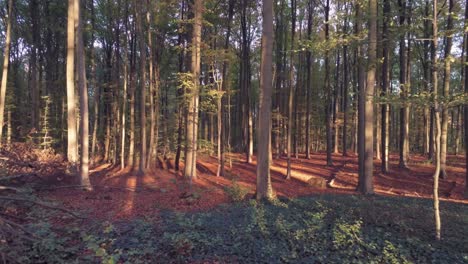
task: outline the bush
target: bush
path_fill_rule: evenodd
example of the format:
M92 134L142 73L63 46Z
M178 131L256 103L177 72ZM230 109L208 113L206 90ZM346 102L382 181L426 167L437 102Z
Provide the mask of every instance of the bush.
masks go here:
M248 193L250 192L250 189L248 188L243 187L240 185L239 184L235 178L234 178L231 180L232 184L233 185L225 187L225 191L229 196L232 201L237 202L243 201Z

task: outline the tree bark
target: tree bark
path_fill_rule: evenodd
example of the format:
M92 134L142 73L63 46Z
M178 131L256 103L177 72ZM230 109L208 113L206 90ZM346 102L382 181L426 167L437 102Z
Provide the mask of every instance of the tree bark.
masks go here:
M77 45L77 64L78 84L80 95L79 102L80 100L80 143L81 147L80 164L80 184L87 190L91 192L92 188L89 177L89 120L88 97L87 81L86 76L85 59L83 38L82 21L80 13L80 0L75 0L75 17L77 21L76 39Z
M69 0L68 5L67 37L67 57L66 70L67 102L67 158L71 165L73 170L75 170L78 160L77 135L76 109L75 84L75 29L76 17L75 8L76 0ZM0 123L2 121L0 117Z
M449 91L450 93L451 67L451 60L453 59L451 56L452 43L453 33L453 16L454 0L448 0L449 3L447 23L446 31L444 55L444 71L443 94L443 98L446 100L450 96ZM446 165L447 152L448 130L448 121L449 117L448 112L448 107L444 104L442 107L442 116L441 135L440 164L440 176L443 180L447 178ZM454 122L454 120L451 121Z
M273 28L273 0L263 0L262 41L262 45L260 87L259 125L257 133L258 141L257 179L256 192L257 201L266 198L271 200L274 196L271 182L270 171L270 167L271 135L271 105L272 83L273 74L272 71L273 44L274 37Z
M359 174L358 191L364 194L373 194L373 155L374 149L373 145L374 141L374 124L373 112L374 104L373 100L375 88L375 77L377 58L376 60L377 37L377 0L369 0L369 31L368 35L369 41L368 53L367 72L366 88L360 91L360 96L363 101L359 110L360 117L359 121L363 123L360 127L363 128L360 132L361 141L359 143L360 147L359 158Z
M391 9L390 0L385 0L384 3L383 14L384 12L383 31L383 55L384 59L382 67L382 91L381 95L385 96L389 95L390 85L390 52L391 48L390 46L389 25L391 17L390 16ZM381 118L382 116L381 125L381 170L383 174L388 173L389 137L389 108L388 104L383 104L381 110Z
M436 128L435 141L435 151L434 156L435 162L435 166L433 190L433 204L435 224L435 236L436 240L441 240L441 224L439 204L439 180L441 164L441 131L440 112L440 108L438 100L438 68L437 55L438 39L437 16L437 0L433 0L433 5L432 26L433 30L432 49L432 81L434 100L434 118Z
M327 97L325 106L326 122L326 162L327 166L333 166L332 157L332 135L331 131L332 127L332 94L329 77L330 73L329 52L328 48L326 48L325 55L325 72L324 89L327 93ZM329 17L330 7L329 0L326 0L325 13L325 41L328 42L329 40Z
M287 174L286 179L290 180L291 176L291 153L292 151L291 146L291 142L293 126L293 112L294 90L295 90L293 82L294 80L294 44L295 38L296 16L296 0L291 0L291 43L290 58L289 81L289 86L288 109L288 119L287 142Z
M139 40L140 56L140 152L139 167L138 174L143 175L146 170L147 149L146 130L146 56L147 48L144 34L143 33L143 19L145 12L145 7L142 1L135 1L134 3L136 8L135 13L136 17L137 39Z
M192 81L189 93L189 98L187 118L186 144L185 167L184 175L191 180L197 178L196 169L197 142L198 126L199 83L200 71L200 56L201 36L202 22L203 0L195 0L194 7L194 21L192 35L192 44L191 65Z

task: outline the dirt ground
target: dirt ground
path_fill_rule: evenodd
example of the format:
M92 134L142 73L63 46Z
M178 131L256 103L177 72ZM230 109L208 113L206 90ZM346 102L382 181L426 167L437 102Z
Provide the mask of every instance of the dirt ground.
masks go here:
M61 179L59 185L42 192L42 197L62 201L67 208L86 211L97 220L110 221L140 217L154 218L163 210L181 211L185 212L206 210L232 200L225 190L235 183L250 191L246 198L253 197L256 181L256 170L255 161L248 165L242 155L230 155L227 164L227 172L225 177L216 177L217 162L214 157L200 156L198 164L198 179L194 180L190 191L189 182L172 169L152 169L143 176L137 176L135 171L104 165L91 169L91 181L95 189L91 193L72 188L73 180ZM279 197L295 197L327 193L343 193L354 194L358 176L357 171L357 156L353 155L345 157L338 154L333 156L333 166L327 167L325 153L315 153L308 161L304 156L292 161L293 175L309 175L327 180L329 185L326 189L315 188L295 179L286 180L286 158L276 159L272 167L272 181L273 189ZM398 168L398 156L392 155L390 159L390 173L383 175L380 171L380 162L375 160L374 183L375 191L377 195L405 196L431 198L433 185L433 167L423 156L412 156L409 169ZM468 203L463 197L465 179L464 156L449 156L448 161L448 179L440 179L440 199L460 203Z

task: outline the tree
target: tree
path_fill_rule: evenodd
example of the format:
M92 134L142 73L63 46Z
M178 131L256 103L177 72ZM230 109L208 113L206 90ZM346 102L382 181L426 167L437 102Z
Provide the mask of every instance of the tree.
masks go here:
M364 122L363 129L359 131L360 134L364 134L364 140L359 142L361 146L359 156L360 161L358 191L364 194L374 194L373 185L373 160L374 122L373 118L374 104L373 100L375 87L375 80L377 60L376 56L377 42L377 0L369 0L369 25L368 36L369 42L368 51L367 74L365 93L364 112L361 108L359 113L362 117L358 120Z
M407 147L409 138L409 126L408 124L409 110L405 101L403 106L400 110L400 155L399 166L402 168L407 168L408 156L408 151ZM407 80L407 60L408 60L407 56L406 45L407 41L405 38L405 31L403 31L400 36L399 52L400 74L400 81L401 97L404 102L407 97L409 87L409 80ZM399 22L401 28L404 28L406 19L407 19L406 12L406 0L399 0L398 2L400 9L400 15Z
M273 75L272 68L273 46L274 35L273 30L273 0L263 0L262 42L261 69L260 83L261 87L260 92L259 119L259 124L257 133L258 143L257 174L257 183L256 196L257 200L265 199L272 199L274 196L271 183L270 170L271 135L271 125L272 83Z
M140 54L140 154L138 174L143 175L146 169L147 148L146 133L146 56L147 48L144 34L143 33L143 19L145 12L145 7L142 1L135 1L135 6L136 10L135 12L136 18L137 38L139 42Z
M75 167L78 160L77 134L76 121L76 114L75 81L75 24L77 20L76 15L75 8L76 0L69 0L68 3L67 39L67 58L66 69L67 103L67 129L68 133L67 142L68 142L67 149L67 160L71 163L72 167Z
M191 69L192 79L188 100L189 100L186 122L187 131L186 132L186 142L185 165L184 175L192 180L192 179L197 177L196 170L197 141L199 101L199 88L200 66L200 61L201 53L200 55L202 23L203 5L203 0L195 0L193 8L194 10L194 21L192 33Z
M436 131L435 136L435 154L434 152L435 166L433 192L433 203L435 223L435 236L437 240L441 240L441 225L439 203L439 178L441 166L441 133L440 110L438 99L438 55L437 57L438 39L437 14L438 14L437 0L433 0L432 28L433 32L432 41L432 82L434 101L434 111Z
M389 31L390 21L391 17L390 16L391 8L389 0L385 0L384 3L383 14L384 12L383 25L383 53L384 59L382 69L382 96L389 96L390 80L390 40ZM381 170L384 174L388 172L389 139L389 104L382 104L381 114L382 118L381 123L381 151Z
M293 82L294 82L294 46L295 38L296 16L296 4L297 6L296 0L291 0L291 45L290 58L289 81L289 86L288 109L288 119L287 142L287 179L291 179L291 141L293 126L293 106L294 92L295 90Z
M465 142L465 164L466 170L465 191L465 197L467 197L468 199L468 143L467 145L468 139L468 105L464 105L464 124L465 132L464 136ZM464 69L465 78L464 81L464 91L466 95L468 92L468 31L465 31L465 40L464 45L465 55L464 62L465 60ZM468 25L468 0L467 0L465 6L465 29Z
M88 94L86 74L84 48L82 26L82 21L80 13L80 0L75 0L75 17L77 21L76 39L77 47L77 64L78 84L80 95L80 143L81 147L80 164L80 181L82 186L87 190L92 190L89 177L89 121L88 98Z
M2 78L0 90L0 147L2 144L2 136L4 120L4 114L6 94L8 75L8 71L10 56L11 32L11 19L13 7L13 3L12 0L9 0L8 5L8 14L6 18L6 31L7 29L5 40L5 46L3 66Z
M444 62L444 72L443 79L444 77L443 88L443 95L444 99L448 99L450 90L450 82L451 78L450 74L451 70L451 60L453 59L451 55L452 44L453 34L453 28L454 2L453 0L449 0L448 16L447 20L446 35L445 39ZM446 166L447 152L448 128L448 121L449 117L448 112L448 107L444 105L442 113L441 136L441 158L440 177L443 179L447 178Z

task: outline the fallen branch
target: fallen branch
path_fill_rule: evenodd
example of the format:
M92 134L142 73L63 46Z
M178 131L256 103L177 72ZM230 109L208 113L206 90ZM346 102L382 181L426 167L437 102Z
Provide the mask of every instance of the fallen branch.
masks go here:
M45 203L29 199L16 197L4 196L0 196L0 200L7 200L16 201L27 202L31 203L47 208L64 212L69 214L77 218L84 219L86 219L86 217L79 216L79 215L74 212L64 208L55 206Z
M0 191L3 190L9 190L17 192L24 192L24 190L12 187L6 186L1 186L0 184Z

